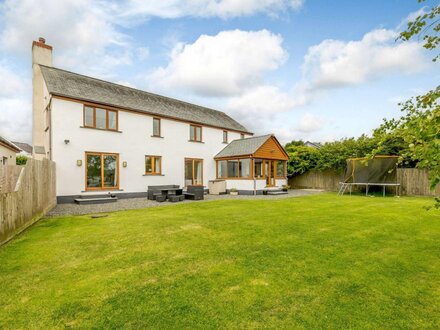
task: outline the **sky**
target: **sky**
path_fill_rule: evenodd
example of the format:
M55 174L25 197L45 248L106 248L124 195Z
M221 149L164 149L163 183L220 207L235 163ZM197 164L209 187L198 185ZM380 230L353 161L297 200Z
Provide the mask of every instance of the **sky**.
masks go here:
M298 139L323 142L370 133L383 119L400 116L398 103L436 87L440 79L440 67L431 61L433 54L423 48L418 40L407 42L396 41L399 32L406 27L407 22L439 1L430 1L420 4L415 0L191 0L62 0L0 0L0 135L14 141L32 142L31 42L43 36L54 49L54 66L60 68L224 111L256 134L274 133L282 143Z

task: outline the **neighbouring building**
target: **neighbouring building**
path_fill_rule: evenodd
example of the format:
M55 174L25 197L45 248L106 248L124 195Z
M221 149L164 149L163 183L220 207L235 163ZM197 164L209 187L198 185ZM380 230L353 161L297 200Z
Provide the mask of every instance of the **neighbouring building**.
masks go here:
M148 185L177 184L182 186L195 185L208 186L208 180L225 179L227 189L236 188L242 193L262 193L264 188L286 184L286 165L287 155L274 135L254 137L252 132L223 112L67 71L52 66L52 47L46 44L44 38L40 39L32 44L33 74L33 156L38 159L46 157L56 162L56 188L59 202L70 201L79 196L111 192L121 197L145 196Z
M32 157L33 150L32 146L27 143L21 142L12 141L12 143L21 149L21 150L18 154L18 155L22 155L28 157Z
M312 148L319 149L323 146L322 145L320 142L316 142L306 141L304 144L304 145Z
M0 166L7 165L15 165L16 163L16 154L22 151L21 150L20 148L19 148L14 144L5 138L4 138L0 136Z

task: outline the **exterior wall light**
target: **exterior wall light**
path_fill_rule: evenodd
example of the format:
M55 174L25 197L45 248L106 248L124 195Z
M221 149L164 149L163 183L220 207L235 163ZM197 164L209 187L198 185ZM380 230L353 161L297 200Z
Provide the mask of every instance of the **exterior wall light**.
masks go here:
M76 163L77 166L82 166L82 160L77 160Z
M125 169L127 166L127 161L123 161L122 164L122 165Z
M66 145L70 143L70 140L66 139L65 138L64 142Z

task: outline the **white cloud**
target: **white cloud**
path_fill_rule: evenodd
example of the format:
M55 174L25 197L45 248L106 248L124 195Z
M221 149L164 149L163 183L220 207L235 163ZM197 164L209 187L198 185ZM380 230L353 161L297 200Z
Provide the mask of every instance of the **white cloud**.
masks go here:
M137 55L138 59L142 61L146 60L149 56L150 52L148 47L139 47L136 52L137 52Z
M323 128L324 124L324 120L322 118L312 114L308 113L306 113L306 114L302 116L296 128L297 131L304 133L308 133L318 131Z
M30 142L31 140L31 130L32 126L31 113L31 85L24 78L15 73L13 69L4 62L0 62L0 135L10 140Z
M421 44L414 42L396 43L397 32L393 30L378 29L365 34L361 40L345 42L338 40L325 40L317 45L310 47L304 59L304 63L302 67L304 77L303 83L311 90L336 88L351 85L360 84L395 72L409 74L422 71L426 66L427 62L423 54Z
M229 18L252 15L262 13L273 16L281 12L289 10L296 10L302 7L304 0L202 0L170 0L154 1L132 0L128 0L114 6L113 10L119 13L118 18L124 22L129 17L131 22L134 19L143 20L151 17L172 18L176 18L188 16L199 17L214 17Z
M276 86L262 85L264 86L259 86L240 96L228 98L225 109L229 114L241 122L251 130L261 131L267 128L269 122L278 114L289 111L295 106L295 102L292 100L291 96L281 91Z
M157 69L150 77L151 82L167 88L177 87L189 90L199 95L214 96L241 95L246 89L261 84L263 74L271 70L277 69L287 59L287 54L282 47L282 37L265 30L250 32L238 30L223 31L214 36L202 35L192 44L179 44L173 48L170 62L167 67Z
M55 65L73 69L74 67L77 71L86 70L98 74L104 73L115 66L130 64L133 51L128 37L119 32L106 12L102 2L86 0L65 0L61 1L41 0L7 0L0 6L0 15L2 30L0 34L0 41L2 45L2 51L28 56L31 42L39 37L45 37L48 43L53 45L56 53L55 60Z

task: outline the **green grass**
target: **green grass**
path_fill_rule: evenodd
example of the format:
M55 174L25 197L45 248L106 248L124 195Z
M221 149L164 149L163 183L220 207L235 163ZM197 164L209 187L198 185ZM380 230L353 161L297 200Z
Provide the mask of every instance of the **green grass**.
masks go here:
M416 198L371 198L326 194L289 199L271 200L242 200L207 202L111 213L107 218L92 219L88 216L64 217L45 219L0 249L0 328L225 328L392 329L431 329L440 327L440 213L436 210L426 211L423 206L432 204L432 199Z

